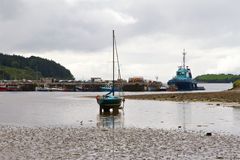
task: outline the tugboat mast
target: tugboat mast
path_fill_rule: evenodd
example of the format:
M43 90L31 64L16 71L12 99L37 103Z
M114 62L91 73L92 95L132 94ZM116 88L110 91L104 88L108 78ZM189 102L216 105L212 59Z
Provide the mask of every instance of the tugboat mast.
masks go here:
M185 70L185 58L186 54L185 49L183 49L183 67Z

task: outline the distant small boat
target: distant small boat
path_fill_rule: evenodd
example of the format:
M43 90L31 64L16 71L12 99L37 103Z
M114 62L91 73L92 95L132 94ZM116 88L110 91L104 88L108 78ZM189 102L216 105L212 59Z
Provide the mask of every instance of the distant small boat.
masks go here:
M110 92L112 89L112 84L110 83L106 84L105 86L101 86L100 89L100 91L105 92Z
M4 84L0 84L0 91L7 91L7 86Z
M167 87L165 86L161 86L160 89L160 91L167 91Z
M118 96L115 95L115 89L114 91L115 83L115 53L116 51L118 66L118 72L120 76L120 70L119 66L118 55L117 51L115 47L116 47L116 43L114 31L113 29L113 75L112 86L110 92L108 94L101 96L97 96L96 98L98 103L100 107L100 112L101 112L103 108L105 111L109 111L112 107L113 110L118 110L124 100L124 97Z
M35 91L49 91L49 89L45 87L35 87Z
M112 83L108 83L107 85L103 86L100 87L100 91L103 92L108 92L112 91ZM114 89L114 91L119 91L118 86L117 88L115 84Z
M64 89L63 88L51 87L47 87L45 84L43 87L39 86L35 87L35 91L64 91Z
M150 81L149 83L148 81L147 90L150 91L160 91L162 84L161 82L154 81Z
M100 87L100 91L104 92L108 92L112 90L112 87L106 86L102 86L104 87Z
M20 91L20 89L19 85L15 84L0 84L0 91Z

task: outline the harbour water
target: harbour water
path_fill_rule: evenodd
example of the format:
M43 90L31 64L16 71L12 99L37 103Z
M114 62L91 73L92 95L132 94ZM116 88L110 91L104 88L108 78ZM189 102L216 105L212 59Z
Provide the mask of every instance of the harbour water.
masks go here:
M109 115L99 115L99 106L98 106L95 98L88 98L87 96L97 95L99 93L75 92L1 92L0 95L1 102L0 103L0 124L5 125L28 126L66 126L101 127L118 127L157 128L190 130L198 130L218 132L223 132L229 134L235 134L240 135L240 108L228 107L224 107L224 105L217 106L216 104L211 104L200 102L189 103L185 102L152 101L148 100L126 100L124 109L117 116Z

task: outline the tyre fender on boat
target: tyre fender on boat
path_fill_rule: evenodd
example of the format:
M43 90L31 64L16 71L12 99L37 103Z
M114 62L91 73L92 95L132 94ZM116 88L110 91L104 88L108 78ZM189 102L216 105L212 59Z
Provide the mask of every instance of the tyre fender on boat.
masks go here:
M99 94L98 96L97 94L96 99L99 100L100 98Z

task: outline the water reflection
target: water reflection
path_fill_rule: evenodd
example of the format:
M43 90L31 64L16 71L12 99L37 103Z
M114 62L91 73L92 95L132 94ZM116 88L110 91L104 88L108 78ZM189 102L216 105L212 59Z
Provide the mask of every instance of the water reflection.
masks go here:
M124 113L123 111L121 112L116 113L108 112L100 114L97 115L97 127L100 128L123 128L124 126Z
M234 129L238 127L235 126L239 126L240 118L240 108L236 107L233 107L232 110L233 118L232 123L233 123L232 127L233 125L232 130L236 130Z
M93 93L89 93L51 92L25 92L13 93L7 92L5 93L0 93L0 97L4 100L0 102L0 124L12 125L29 126L75 125L79 126L79 122L83 127L90 127L127 128L135 127L136 128L145 128L170 129L176 129L181 125L181 129L192 130L224 132L240 135L240 108L234 107L224 107L224 105L216 106L215 104L200 102L189 103L187 102L182 103L177 102L161 101L135 100L126 100L126 107L118 115L106 114L99 115L99 109L95 99L91 98L83 97L83 95L93 95Z
M177 107L177 120L179 123L179 124L178 128L182 128L185 132L186 130L187 128L188 130L188 124L189 124L193 123L191 121L191 115L192 115L191 111L191 107L189 107L189 103L185 102L181 102L183 103L179 103L179 107Z

